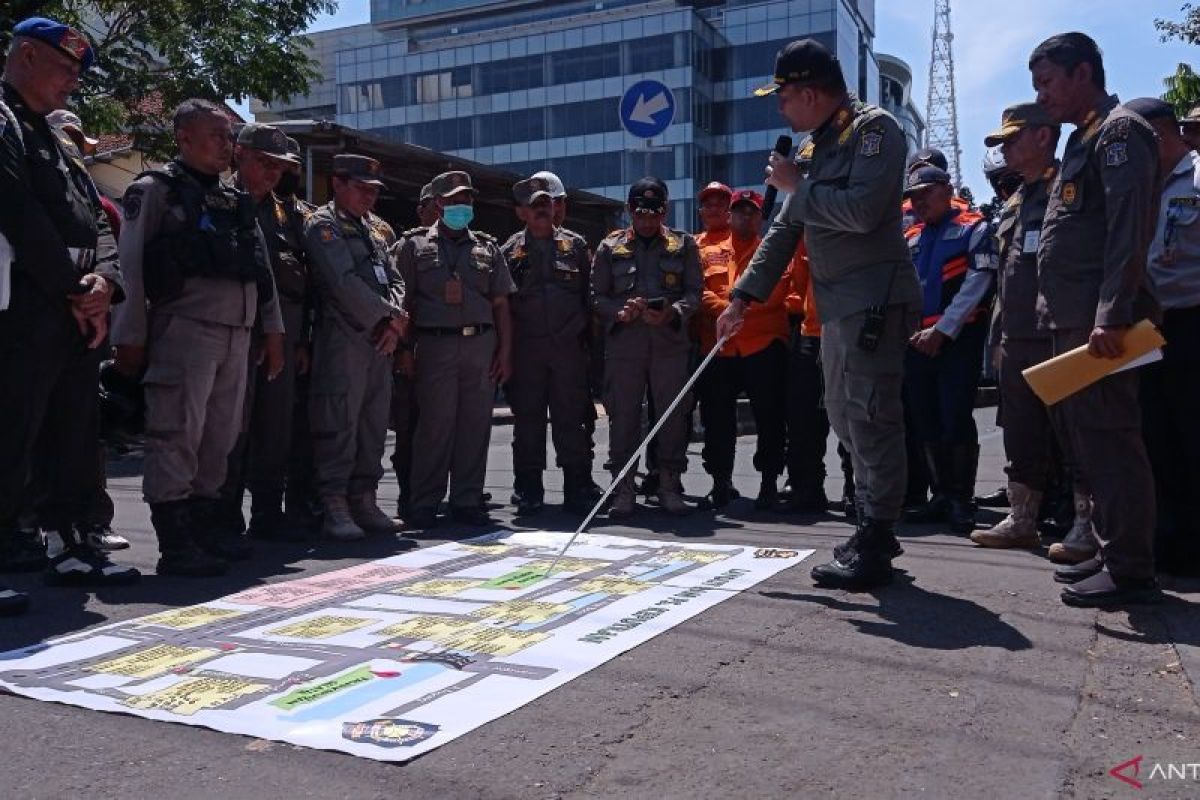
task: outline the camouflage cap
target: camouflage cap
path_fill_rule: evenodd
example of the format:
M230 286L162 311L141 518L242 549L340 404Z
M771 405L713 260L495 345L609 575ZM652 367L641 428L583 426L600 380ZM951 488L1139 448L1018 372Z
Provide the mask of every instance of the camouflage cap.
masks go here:
M1041 105L1035 102L1029 102L1011 105L1002 112L1002 120L1000 128L987 136L984 141L986 147L994 147L1003 143L1027 127L1052 127L1058 129L1059 125L1051 120Z
M423 204L433 199L432 187L431 183L426 183L421 188L419 196L419 204Z
M93 148L98 145L99 139L89 137L85 134L81 120L76 114L67 110L61 109L53 111L46 115L46 120L49 125L65 129L77 131L87 145Z
M333 159L333 172L335 176L358 181L379 187L384 187L382 164L377 160L368 156L353 154L336 154Z
M513 197L520 206L531 206L537 199L544 198L553 200L552 188L548 180L536 176L517 182L513 188Z
M287 138L280 130L272 126L258 123L246 123L240 129L237 135L237 145L259 151L268 156L280 161L291 162L288 149Z
M289 160L298 165L302 164L302 151L300 143L295 139L291 137L287 137L287 141Z
M468 191L477 195L478 191L474 189L469 175L462 171L449 171L436 176L430 183L432 195L436 197L444 198L463 191Z
M549 191L553 198L558 199L566 196L567 193L564 185L560 178L554 173L549 171L541 171L536 173L531 177L545 179L549 186Z

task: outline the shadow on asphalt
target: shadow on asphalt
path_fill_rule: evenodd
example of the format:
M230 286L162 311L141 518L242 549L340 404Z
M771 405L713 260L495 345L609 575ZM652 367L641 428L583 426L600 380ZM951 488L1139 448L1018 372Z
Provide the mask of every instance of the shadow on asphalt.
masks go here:
M907 572L897 570L897 583L867 593L877 600L878 604L851 602L827 594L767 591L758 594L773 599L816 603L837 611L862 612L877 615L878 620L850 618L846 620L864 634L889 639L902 644L923 649L956 650L977 647L992 647L1015 651L1032 649L1033 643L1015 628L1003 621L997 614L974 602L930 591L918 586Z
M300 543L256 542L254 555L248 561L232 564L227 575L198 579L145 574L136 585L93 589L78 587L45 587L39 573L3 576L7 585L32 594L32 610L15 625L0 626L0 652L24 647L55 637L79 632L89 627L126 618L123 608L138 608L138 615L151 612L141 606L149 605L166 609L200 604L257 586L290 579L304 573L317 574L323 569L314 570L303 562L322 561L347 562L343 564L331 564L331 569L401 554L392 536L372 536L359 542L338 542L316 539ZM86 604L93 595L103 606L103 610L117 613L100 613ZM496 527L470 529L472 536Z

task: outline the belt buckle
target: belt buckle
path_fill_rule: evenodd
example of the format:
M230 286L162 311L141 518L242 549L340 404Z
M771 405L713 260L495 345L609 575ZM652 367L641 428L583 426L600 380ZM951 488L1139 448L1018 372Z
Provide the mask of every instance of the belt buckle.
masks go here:
M477 335L478 330L477 326L464 326L461 332L462 336L467 337L471 337Z

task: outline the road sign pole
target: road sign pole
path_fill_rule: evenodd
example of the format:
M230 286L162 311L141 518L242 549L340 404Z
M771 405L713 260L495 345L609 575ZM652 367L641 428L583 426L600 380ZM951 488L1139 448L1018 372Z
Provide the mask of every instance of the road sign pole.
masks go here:
M644 154L644 165L643 178L652 175L652 157L653 153L652 144L652 139L646 139L645 144L646 148Z

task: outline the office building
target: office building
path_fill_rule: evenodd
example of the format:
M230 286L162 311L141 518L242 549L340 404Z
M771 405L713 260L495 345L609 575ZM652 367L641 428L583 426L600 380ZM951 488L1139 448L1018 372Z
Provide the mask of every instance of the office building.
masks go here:
M630 183L648 172L665 179L671 192L675 226L695 227L695 192L714 177L737 187L761 186L766 155L785 129L774 98L753 98L752 89L770 81L776 52L789 40L815 37L837 53L851 89L870 102L880 101L880 64L873 51L874 0L503 0L372 0L370 24L313 34L314 54L325 72L308 96L270 107L254 104L259 118L330 118L342 125L523 174L549 168L569 185L622 200ZM674 121L665 132L648 143L622 130L618 102L629 86L647 78L667 85L675 99Z

